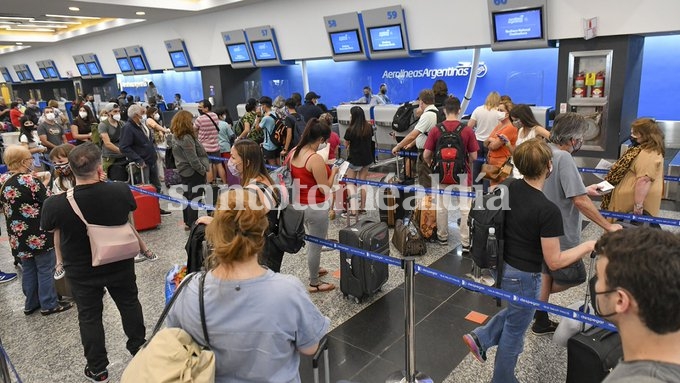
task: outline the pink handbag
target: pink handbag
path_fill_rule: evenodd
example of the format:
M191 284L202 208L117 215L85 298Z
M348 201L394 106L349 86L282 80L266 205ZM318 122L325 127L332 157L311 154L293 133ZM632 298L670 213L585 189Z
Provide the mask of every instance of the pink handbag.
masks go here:
M76 215L81 219L86 226L87 232L90 242L92 257L92 266L94 267L133 258L140 252L139 241L132 226L128 223L117 226L107 226L91 224L86 221L74 198L74 189L70 188L67 192L67 198Z

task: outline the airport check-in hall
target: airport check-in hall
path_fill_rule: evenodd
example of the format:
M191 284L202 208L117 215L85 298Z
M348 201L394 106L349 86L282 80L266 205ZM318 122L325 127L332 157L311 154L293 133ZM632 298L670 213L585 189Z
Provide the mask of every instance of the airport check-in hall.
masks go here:
M91 0L42 2L28 0L0 5L0 206L0 382L464 382L680 382L680 132L680 53L680 4L673 0L623 1L485 0L358 1L186 0L107 3Z

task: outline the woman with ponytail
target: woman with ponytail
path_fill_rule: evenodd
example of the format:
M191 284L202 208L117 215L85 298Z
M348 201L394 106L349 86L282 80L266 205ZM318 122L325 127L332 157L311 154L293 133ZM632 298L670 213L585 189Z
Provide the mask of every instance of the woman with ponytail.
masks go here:
M216 362L216 382L238 381L259 382L299 382L299 354L312 355L317 350L319 341L328 331L330 320L315 307L300 280L293 276L276 273L259 265L258 258L264 247L264 234L268 225L267 213L259 199L257 192L249 188L229 189L220 195L213 220L206 228L206 238L214 247L207 260L205 283L203 292L207 332ZM199 344L205 344L199 310L199 278L193 278L178 297L167 316L167 326L185 329Z

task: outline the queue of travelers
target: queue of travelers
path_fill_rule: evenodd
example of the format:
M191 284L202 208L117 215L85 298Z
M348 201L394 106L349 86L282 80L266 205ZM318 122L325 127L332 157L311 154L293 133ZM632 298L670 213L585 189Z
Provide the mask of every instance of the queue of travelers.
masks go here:
M70 309L74 304L58 301L53 279L68 278L79 315L80 334L87 362L83 374L94 382L108 379L101 300L105 288L121 312L129 351L133 356L145 342L145 329L135 278L134 261L158 259L139 237L140 252L135 258L93 268L85 226L72 210L65 194L70 189L88 222L106 226L124 224L136 204L126 184L102 182L126 177L124 167L132 160L158 192L162 192L154 133L171 134L170 143L186 201L198 201L206 185L234 177L239 185L216 196L217 208L211 216L201 216L193 205L183 207L183 226L206 225L206 237L212 246L200 292L198 277L192 280L169 313L167 326L184 328L197 342L205 344L195 297L202 293L210 315L206 321L211 347L217 356L216 380L269 381L273 376L289 382L297 380L300 354L313 355L330 322L311 302L308 293L329 292L337 286L322 279L329 271L320 267L321 245L308 242L306 252L309 277L306 287L293 277L280 273L285 253L270 241L283 196L264 165L287 166L301 187L293 206L303 211L306 234L326 239L338 167L332 165L340 139L335 144L330 123L317 104L321 95L309 91L302 106L301 97L248 99L244 116L233 122L225 108L214 107L208 99L200 101L198 118L180 109L166 128L154 106L126 105L127 122L122 123L120 103L106 103L94 118L94 104L83 102L71 127L76 146L66 143L62 119L50 105L34 122L30 114L19 117L20 145L6 149L4 158L10 172L0 176L0 198L6 218L22 215L22 230L6 219L13 254L23 265L24 313L49 315ZM458 132L464 149L464 176L457 180L466 191L473 185L477 157L492 165L513 164L512 182L507 183L510 210L506 213L504 265L500 273L501 288L511 293L548 302L550 294L583 284L586 278L583 257L597 251L597 281L591 286L595 312L618 325L624 345L624 362L609 376L607 383L632 376L672 380L680 375L678 317L669 305L650 297L640 280L649 281L670 302L680 294L680 288L651 272L654 266L630 268L630 262L667 263L669 272L677 272L678 235L637 228L638 243L622 232L622 226L603 217L589 197L603 196L597 185L584 186L573 158L583 144L586 121L575 112L558 115L550 132L537 122L529 107L492 92L466 125L460 122L460 100L448 93L445 83L418 93L418 124L393 148L393 154L414 147L418 149L418 184L432 189L448 186L433 174L441 135ZM657 215L660 207L664 149L662 135L654 119L636 119L631 126L632 148L615 163L606 178L616 188L603 197L603 209L629 213ZM492 382L516 382L515 369L528 328L536 335L552 335L557 325L546 313L510 301L506 308L462 338L476 360L485 363L487 350L497 345ZM343 137L350 164L347 177L365 179L373 162L372 128L359 106L350 108L351 124ZM438 243L448 246L448 209L452 202L440 194L436 199ZM348 215L360 215L366 208L366 190L350 184ZM466 217L471 207L468 199L457 201L462 218L459 227L464 255L471 249ZM581 214L607 232L599 241L581 241ZM33 171L37 154L49 154L54 173ZM272 141L279 118L284 121L287 139L281 146ZM386 98L387 86L383 83L380 95L364 94L365 102ZM239 338L238 348L223 335L225 331ZM0 272L0 282L13 280L17 275ZM92 143L95 124L100 138L99 145ZM635 342L645 334L658 342ZM254 363L267 366L260 369L246 368ZM505 181L501 178L492 181L492 187ZM665 318L652 319L659 311ZM263 346L264 333L270 340Z

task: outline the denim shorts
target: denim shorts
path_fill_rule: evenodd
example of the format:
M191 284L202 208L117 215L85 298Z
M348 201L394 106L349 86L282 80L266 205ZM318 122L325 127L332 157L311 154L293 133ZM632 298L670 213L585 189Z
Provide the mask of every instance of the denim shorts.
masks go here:
M348 169L352 170L353 171L358 172L362 170L365 166L354 165L350 163L348 167Z

